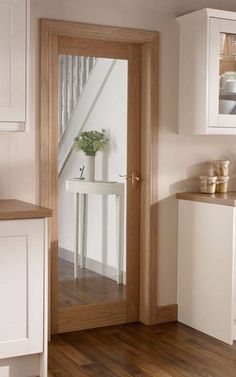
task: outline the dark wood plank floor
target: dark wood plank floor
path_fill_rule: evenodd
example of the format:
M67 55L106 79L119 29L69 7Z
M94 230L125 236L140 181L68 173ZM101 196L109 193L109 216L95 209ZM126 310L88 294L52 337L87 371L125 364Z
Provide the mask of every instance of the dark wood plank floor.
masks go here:
M236 346L229 346L197 331L178 323L172 323L148 327L141 324L131 324L59 335L53 337L49 347L49 369L51 377L155 377L236 377Z
M78 280L73 278L73 264L64 260L59 257L58 266L59 281L58 284L58 299L59 307L64 307L91 304L103 303L117 301L121 299L125 299L125 285L118 285L115 280L110 279L87 269L83 269L79 268Z

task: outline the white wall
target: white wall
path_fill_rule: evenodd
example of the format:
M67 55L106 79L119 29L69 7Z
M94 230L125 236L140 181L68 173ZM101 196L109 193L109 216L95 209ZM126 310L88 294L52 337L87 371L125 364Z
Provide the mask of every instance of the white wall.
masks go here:
M127 155L127 88L128 66L127 61L117 60L92 110L89 115L83 128L83 131L105 129L109 142L103 152L98 152L95 158L95 178L98 180L116 181L125 182L119 175L126 175ZM115 200L114 196L105 197L99 196L88 196L88 203L87 255L88 258L105 264L106 265L116 268L116 223ZM71 251L74 249L73 207L73 195L65 190L67 178L79 177L79 169L84 163L84 155L80 152L72 151L59 177L59 247ZM96 65L93 74L96 75ZM80 112L84 109L78 108ZM85 91L90 89L85 87ZM89 97L89 93L85 94Z
M229 157L236 163L236 137L219 137L215 136L199 137L184 137L176 135L177 129L178 69L178 28L175 20L175 16L205 7L236 11L236 5L235 0L112 0L31 0L31 33L30 96L30 110L29 131L24 134L14 134L8 135L3 132L0 136L0 172L1 176L0 185L0 197L14 197L34 201L38 201L38 161L39 89L38 85L39 71L39 18L53 18L103 24L155 30L160 31L160 126L159 149L159 202L158 289L158 301L159 305L171 304L176 302L176 258L177 236L177 209L174 194L180 190L193 187L195 183L191 177L199 174L199 164L203 161L214 158Z

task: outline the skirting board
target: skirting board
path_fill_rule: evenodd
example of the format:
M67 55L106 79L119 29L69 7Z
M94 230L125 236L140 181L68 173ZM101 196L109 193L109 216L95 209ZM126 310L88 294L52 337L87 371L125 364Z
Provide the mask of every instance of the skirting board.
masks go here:
M170 322L174 322L178 320L178 305L176 304L171 305L161 306L157 307L157 324L165 323Z
M116 268L90 258L86 257L86 263L85 261L86 268L92 271L104 276L113 280L116 280L117 276L116 275ZM59 248L59 257L71 263L74 263L74 253L70 250L60 247ZM124 270L123 275L123 283L126 284L126 273Z

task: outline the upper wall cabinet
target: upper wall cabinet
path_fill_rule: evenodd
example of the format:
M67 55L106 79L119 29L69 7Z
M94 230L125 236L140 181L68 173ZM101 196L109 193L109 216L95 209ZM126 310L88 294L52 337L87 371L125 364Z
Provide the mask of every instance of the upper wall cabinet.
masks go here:
M0 5L0 130L23 130L26 119L26 32L27 0L1 0Z
M182 16L177 19L180 25L180 54L179 107L179 134L200 135L214 134L217 135L236 135L236 13L211 9L202 9L202 10Z

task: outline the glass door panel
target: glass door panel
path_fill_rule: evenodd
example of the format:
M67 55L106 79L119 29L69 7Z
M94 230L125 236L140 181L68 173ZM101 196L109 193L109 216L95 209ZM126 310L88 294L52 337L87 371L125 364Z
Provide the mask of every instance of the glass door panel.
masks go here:
M111 303L126 299L126 182L122 176L127 175L127 107L128 85L128 62L123 60L59 54L58 59L59 68L58 89L58 184L59 209L58 240L59 247L58 254L58 304L59 308L73 307ZM85 153L73 149L74 139L86 132L88 137L90 131L104 132L107 140L105 147L95 155L95 182L89 182L85 182L86 172ZM116 183L122 186L122 193L117 196L112 190ZM111 195L104 194L98 186L104 184ZM87 183L91 192L87 193L82 187ZM70 184L77 185L78 191L70 189ZM116 237L120 237L118 246Z
M223 133L228 133L227 129L236 128L236 22L234 21L211 18L209 22L210 29L209 38L209 64L208 69L209 83L208 81L209 89L208 105L209 109L209 120L208 118L209 127L218 127L222 128Z
M236 34L224 33L221 32L219 36L220 38L220 43L219 66L220 79L219 92L219 114L229 114L236 115Z

